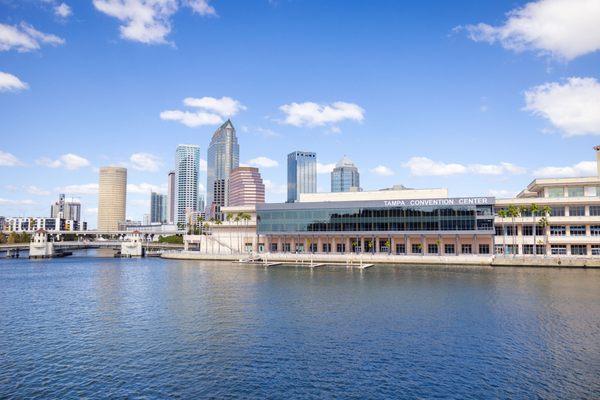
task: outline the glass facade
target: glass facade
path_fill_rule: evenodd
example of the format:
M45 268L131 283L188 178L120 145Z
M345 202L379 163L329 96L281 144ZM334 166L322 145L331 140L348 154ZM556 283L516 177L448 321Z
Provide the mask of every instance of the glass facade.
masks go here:
M287 182L288 187L287 190L287 200L289 203L298 201L301 193L315 193L317 189L316 158L316 153L312 152L307 152L297 151L288 154L287 165L287 173L288 177Z
M258 234L296 233L311 232L315 233L340 232L432 232L436 233L470 231L490 234L494 233L492 205L418 206L387 206L377 201L355 206L348 206L351 202L299 203L283 205L275 204L267 204L257 207Z
M220 207L228 205L228 184L229 176L232 170L239 167L239 146L235 129L230 120L227 120L224 124L217 129L214 133L207 151L207 194L206 203L210 210L209 215L215 217L220 218Z
M185 225L186 221L186 212L197 211L198 201L198 188L199 168L200 154L198 145L179 145L176 150L176 179L176 195L176 217L175 222L180 225Z
M359 190L360 186L360 176L357 168L351 160L346 157L344 157L337 163L335 168L331 173L331 192L348 192L353 188L357 188L354 190Z
M167 223L167 195L159 194L151 191L150 221L152 223Z

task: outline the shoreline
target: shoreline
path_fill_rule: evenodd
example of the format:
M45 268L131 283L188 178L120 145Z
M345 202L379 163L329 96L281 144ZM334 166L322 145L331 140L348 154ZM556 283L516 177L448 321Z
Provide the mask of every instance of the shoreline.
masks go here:
M484 256L478 255L439 256L385 255L359 254L335 255L329 254L305 254L283 253L278 254L268 253L259 254L261 262L247 263L255 265L274 263L302 264L309 263L330 264L356 266L363 264L371 264L414 265L433 266L437 265L452 266L512 267L571 268L600 268L600 258L568 257L547 256L531 257L516 256L512 257L500 257L488 255ZM232 262L238 262L249 258L249 254L210 254L193 251L170 251L162 254L160 258L178 260L198 260Z

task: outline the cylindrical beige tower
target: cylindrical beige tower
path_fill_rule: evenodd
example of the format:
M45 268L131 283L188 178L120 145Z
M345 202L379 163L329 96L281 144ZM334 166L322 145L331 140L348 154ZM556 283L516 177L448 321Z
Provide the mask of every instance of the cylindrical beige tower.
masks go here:
M127 175L127 169L120 167L101 167L99 174L99 191L98 214L98 230L114 231L118 230L119 223L125 221L126 215L126 197Z

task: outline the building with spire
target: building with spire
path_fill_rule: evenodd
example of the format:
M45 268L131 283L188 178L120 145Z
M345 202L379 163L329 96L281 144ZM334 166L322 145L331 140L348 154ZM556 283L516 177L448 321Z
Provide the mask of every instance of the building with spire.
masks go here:
M220 208L228 205L228 194L229 178L231 171L239 166L239 146L235 129L230 119L220 126L214 133L208 148L207 157L207 215L210 217L221 218Z
M331 174L331 192L341 192L360 191L360 175L358 169L352 161L345 154L340 161L336 165Z

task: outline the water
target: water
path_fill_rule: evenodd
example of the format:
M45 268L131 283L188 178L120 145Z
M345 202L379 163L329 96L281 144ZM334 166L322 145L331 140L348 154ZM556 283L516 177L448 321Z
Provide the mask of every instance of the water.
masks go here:
M598 398L600 391L600 270L578 270L375 267L364 271L340 269L273 268L217 263L181 262L156 259L129 260L77 257L44 261L0 260L0 398L305 398L454 398L458 399L507 398Z

